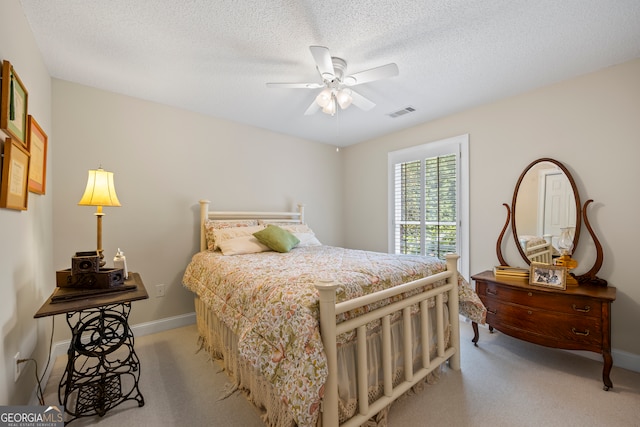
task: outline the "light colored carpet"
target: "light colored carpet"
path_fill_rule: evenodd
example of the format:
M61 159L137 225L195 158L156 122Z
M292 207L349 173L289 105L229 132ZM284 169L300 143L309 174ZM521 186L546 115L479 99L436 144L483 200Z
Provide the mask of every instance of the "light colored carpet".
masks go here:
M427 386L421 393L403 397L393 405L389 415L389 427L423 426L640 426L640 374L614 367L611 376L614 386L610 391L603 391L601 377L602 363L563 351L551 349L519 341L497 332L490 334L486 328L481 328L479 347L473 347L471 324L461 322L462 370L457 372L445 368L437 385ZM95 425L107 427L136 426L263 426L258 410L250 404L242 393L236 392L226 399L218 400L229 382L219 363L210 361L206 353L198 352L196 325L192 325L151 335L136 338L135 348L141 362L140 387L146 404L139 408L135 402L124 403L101 417L82 418L72 422L71 427ZM66 361L66 355L57 359L45 391L46 404L58 404L57 389Z

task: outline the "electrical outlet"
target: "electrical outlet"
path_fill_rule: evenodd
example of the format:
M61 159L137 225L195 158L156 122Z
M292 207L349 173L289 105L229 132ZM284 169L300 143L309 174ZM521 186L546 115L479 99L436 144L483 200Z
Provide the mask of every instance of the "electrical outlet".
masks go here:
M156 287L157 293L157 297L164 297L165 295L165 285L163 284L158 284Z
M15 354L14 359L14 382L17 382L21 372L22 363L20 362L19 362L21 358L20 352L19 352Z

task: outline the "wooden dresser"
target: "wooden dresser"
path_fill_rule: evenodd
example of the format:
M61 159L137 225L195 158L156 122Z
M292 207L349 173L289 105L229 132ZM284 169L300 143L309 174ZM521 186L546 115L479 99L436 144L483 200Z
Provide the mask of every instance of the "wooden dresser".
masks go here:
M601 354L604 360L603 375L604 389L607 390L613 386L609 376L612 367L610 310L611 304L616 299L616 289L612 287L601 287L585 285L577 286L569 286L564 290L529 285L527 279L521 278L496 277L491 270L471 276L476 284L476 291L487 309L487 316L486 320L490 330L496 329L513 337L541 345L563 349L592 351Z

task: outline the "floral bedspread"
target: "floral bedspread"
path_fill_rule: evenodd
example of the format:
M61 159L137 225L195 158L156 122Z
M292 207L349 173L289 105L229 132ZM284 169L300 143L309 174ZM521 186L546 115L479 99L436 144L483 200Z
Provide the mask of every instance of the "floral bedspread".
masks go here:
M314 285L321 279L332 278L339 286L337 300L342 301L444 271L447 265L434 258L415 256L404 256L326 246L314 246L294 249L287 253L268 252L224 257L220 252L205 251L195 254L183 277L184 286L194 292L239 337L239 356L248 361L273 383L291 410L299 427L315 425L318 417L327 371L326 361L319 332L318 293ZM460 313L479 323L484 323L486 311L478 297L463 278L459 275Z

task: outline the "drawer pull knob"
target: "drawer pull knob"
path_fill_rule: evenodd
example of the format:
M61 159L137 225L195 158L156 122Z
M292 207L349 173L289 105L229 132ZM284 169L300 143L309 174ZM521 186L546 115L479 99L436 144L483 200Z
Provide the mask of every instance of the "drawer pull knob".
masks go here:
M489 288L487 288L486 291L487 294L493 295L497 295L497 291L495 291Z
M496 315L497 314L497 310L493 310L488 308L487 309L486 308L487 312L493 315Z
M589 335L589 331L587 328L583 333L582 331L578 331L574 328L572 328L572 332L576 335L584 336L588 336Z
M586 313L590 311L590 306L585 306L584 308L580 308L573 304L573 310L575 311L582 312Z
M528 292L528 296L531 297L532 295L532 293L530 292Z
M531 315L533 313L531 312L533 311L529 310L528 309L527 314Z

